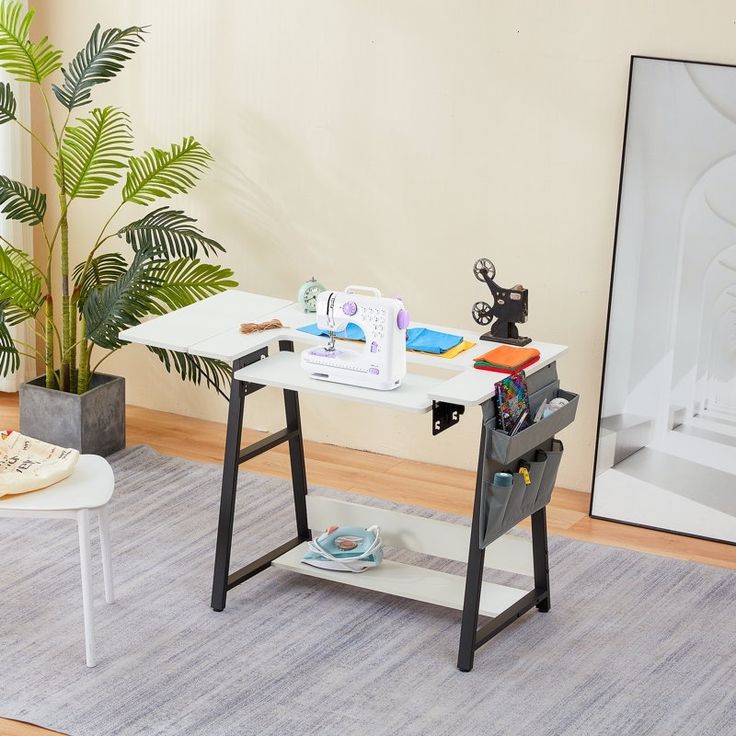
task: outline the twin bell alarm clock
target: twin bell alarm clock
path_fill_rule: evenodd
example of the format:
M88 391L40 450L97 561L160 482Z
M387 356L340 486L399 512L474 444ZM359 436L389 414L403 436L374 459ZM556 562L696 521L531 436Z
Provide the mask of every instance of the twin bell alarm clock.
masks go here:
M298 302L307 313L316 313L317 298L320 293L327 289L313 277L309 281L305 282L300 288L298 294Z

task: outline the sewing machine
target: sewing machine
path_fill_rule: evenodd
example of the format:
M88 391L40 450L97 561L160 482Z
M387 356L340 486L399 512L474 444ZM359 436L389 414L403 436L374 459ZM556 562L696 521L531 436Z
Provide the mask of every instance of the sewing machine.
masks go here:
M409 315L400 299L383 297L377 288L359 286L348 286L343 292L325 291L319 294L316 307L317 327L330 333L327 345L308 349L301 353L301 366L315 379L383 390L390 390L399 386L406 373L406 329L409 323ZM352 343L357 347L336 347L335 342L336 334L347 328L349 322L362 327L365 337L365 343Z

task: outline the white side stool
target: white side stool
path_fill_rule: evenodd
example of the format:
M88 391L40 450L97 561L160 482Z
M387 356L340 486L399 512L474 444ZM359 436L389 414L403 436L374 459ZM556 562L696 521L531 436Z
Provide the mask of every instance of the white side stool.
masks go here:
M114 597L107 506L114 492L114 477L111 467L104 458L94 455L81 455L71 476L45 489L24 494L0 497L0 517L72 518L77 520L80 552L86 659L87 667L94 667L96 663L95 652L90 543L90 511L97 511L98 518L106 603L113 603Z

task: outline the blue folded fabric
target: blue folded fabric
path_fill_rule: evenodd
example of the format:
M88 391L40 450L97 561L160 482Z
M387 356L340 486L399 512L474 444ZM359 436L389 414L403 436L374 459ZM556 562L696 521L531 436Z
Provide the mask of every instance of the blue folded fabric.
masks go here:
M407 349L434 354L441 354L455 347L462 342L463 338L460 336L442 332L422 327L407 329Z
M426 353L441 354L455 347L463 341L462 336L455 335L421 327L407 329L407 340L406 345L407 349ZM336 337L353 340L365 340L364 332L360 326L353 323L348 323L346 330L336 333ZM297 328L308 334L320 336L328 336L328 331L319 329L316 323Z

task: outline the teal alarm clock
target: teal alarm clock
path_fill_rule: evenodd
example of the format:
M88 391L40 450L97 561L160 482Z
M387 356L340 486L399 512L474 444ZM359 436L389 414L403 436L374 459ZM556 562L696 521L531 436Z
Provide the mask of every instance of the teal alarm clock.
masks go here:
M306 312L316 313L316 304L318 295L327 289L313 277L309 281L305 282L300 288L298 294L298 302Z

